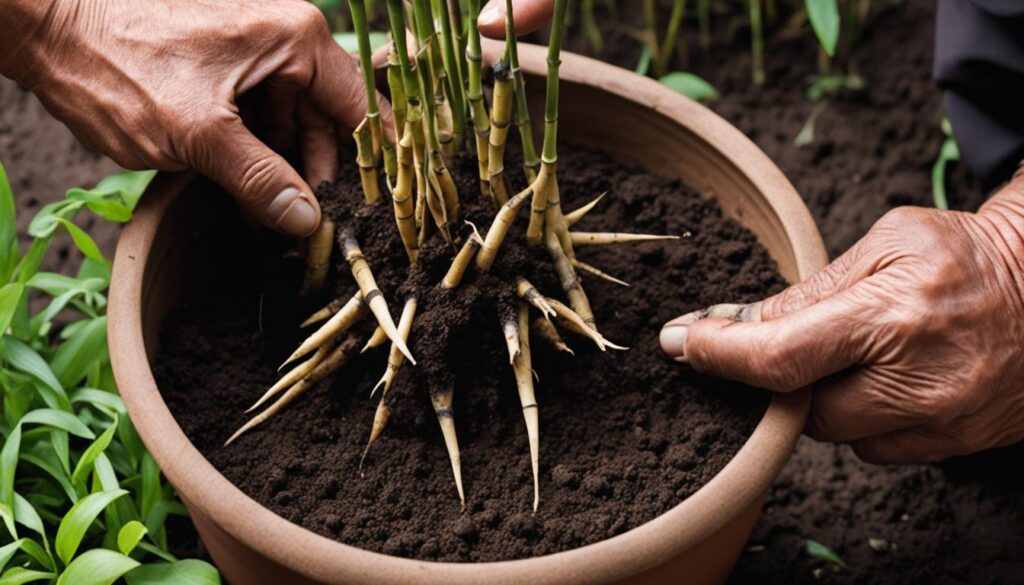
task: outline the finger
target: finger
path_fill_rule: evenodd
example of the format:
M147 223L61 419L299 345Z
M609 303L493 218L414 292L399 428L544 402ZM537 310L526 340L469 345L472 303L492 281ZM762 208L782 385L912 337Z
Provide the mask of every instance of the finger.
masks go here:
M236 114L225 114L222 122L210 124L198 129L184 149L189 164L218 183L231 193L246 210L265 225L290 235L301 237L310 235L318 226L320 219L320 208L307 184L285 160L252 135Z
M857 363L863 354L863 331L870 312L849 290L802 310L770 321L740 322L714 317L688 324L682 319L671 322L661 332L662 347L670 357L692 365L699 371L778 391L791 391Z
M277 153L288 153L295 147L296 127L296 110L298 98L298 90L290 84L275 83L272 81L267 84L267 105L269 109L269 128L266 128L266 139L268 143Z
M300 145L305 174L308 183L314 187L325 181L332 181L338 176L338 149L334 123L313 104L308 97L304 96L298 101L297 116L300 129Z
M843 443L892 432L922 424L927 418L923 412L914 412L901 406L897 393L891 389L895 386L887 380L883 371L871 368L859 368L829 376L815 384L811 410L804 433L818 440Z
M357 60L329 38L319 53L316 65L316 73L312 78L308 91L314 103L319 110L338 123L350 129L355 129L367 114L367 102L365 82ZM390 105L380 92L376 92L380 118L386 135L393 135L393 118Z
M955 456L968 454L973 451L965 443L955 438L935 431L927 427L919 426L861 439L850 444L856 455L866 462L880 464L904 464L933 462Z
M554 0L513 0L513 13L517 36L524 35L542 28L551 21L554 5ZM478 26L481 34L490 38L501 39L505 37L505 0L491 0L482 10L478 19Z
M761 306L761 316L763 320L771 320L786 314L801 310L852 286L856 282L870 275L870 270L860 268L859 260L866 245L864 240L860 240L853 246L833 262L801 283L791 286L782 292L764 300Z

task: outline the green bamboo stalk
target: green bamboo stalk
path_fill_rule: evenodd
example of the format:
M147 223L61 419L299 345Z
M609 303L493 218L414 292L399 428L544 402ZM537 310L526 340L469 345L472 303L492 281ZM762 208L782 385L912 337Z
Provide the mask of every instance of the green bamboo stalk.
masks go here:
M516 33L511 0L506 0L506 9L509 16L506 20L506 33L508 57L514 82L516 117L516 122L521 142L523 154L523 168L528 182L532 183L536 178L540 165L540 160L537 155L525 87L525 81L519 64Z
M752 78L755 85L763 85L765 81L765 73L763 59L763 42L762 9L761 0L749 0L749 6L750 22L751 30Z
M349 4L353 25L358 41L360 64L363 73L365 87L367 95L367 119L369 119L372 139L372 152L374 164L379 159L383 150L384 165L387 176L393 180L397 172L397 163L394 144L383 135L382 127L377 99L375 72L372 63L372 51L369 39L369 32L367 24L365 0L349 0Z
M455 40L445 0L431 0L434 14L441 24L441 38L447 92L453 115L453 128L452 139L456 150L461 149L462 141L466 127L466 102L465 98L463 80L455 48Z
M488 163L488 146L490 127L486 102L483 95L482 82L482 60L481 39L477 24L480 8L480 0L469 0L467 20L468 27L466 55L468 84L467 93L474 130L477 153L479 178L481 195L490 198L489 168Z

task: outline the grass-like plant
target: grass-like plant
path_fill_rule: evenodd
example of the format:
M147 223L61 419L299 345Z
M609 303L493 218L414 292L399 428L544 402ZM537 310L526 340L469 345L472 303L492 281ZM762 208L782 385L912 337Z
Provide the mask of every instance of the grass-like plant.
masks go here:
M126 222L154 172L125 172L106 178L91 190L70 189L64 200L43 207L28 226L32 242L23 252L15 232L15 205L4 167L0 165L0 416L3 441L0 458L0 584L53 583L60 585L108 585L121 578L128 584L182 584L211 585L221 583L217 570L201 560L178 560L169 552L165 519L186 513L136 432L117 393L108 355L106 332L106 294L112 267L92 238L73 221L86 208L111 221ZM38 270L58 230L65 230L84 257L76 276ZM45 299L39 310L29 310Z
M476 25L480 1L467 0L464 24L451 21L460 11L448 10L443 1L412 0L411 20L401 0L387 0L393 45L388 74L391 97L396 117L396 135L382 137L396 147L397 169L393 184L389 182L397 234L413 267L429 237L442 237L452 255L450 267L437 287L417 294L441 294L458 288L469 273L490 273L514 221L528 208L526 242L547 252L567 302L545 296L521 274L506 284L518 298L518 306L497 326L501 326L526 425L534 478L534 510L539 502L539 423L529 341L531 329L559 350L571 352L556 327L585 337L602 349L626 349L602 337L577 269L624 284L576 258L575 247L676 237L638 234L573 232L569 228L599 201L563 215L557 180L560 53L568 1L556 0L548 48L543 140L539 161L533 148L533 136L515 40L515 24L511 1L507 5L507 42L501 58L493 67L494 86L490 105L484 95L481 41ZM417 365L409 348L417 311L427 298L406 297L397 324L375 278L373 265L382 259L365 257L352 225L338 227L328 224L326 237L313 237L308 271L319 273L335 241L350 267L357 291L320 309L305 324L323 323L287 360L296 365L256 402L254 409L276 399L229 438L227 443L273 416L303 392L338 370L362 350L391 342L387 367L374 392L381 395L371 428L367 451L385 428L390 413L386 397L399 369ZM430 397L448 451L459 498L464 503L460 457L453 410L453 383L430 384ZM475 143L480 193L458 194L446 161L470 142ZM517 193L510 192L504 163L507 140L516 117L524 151L524 169L528 186ZM460 197L482 198L494 203L494 216L486 232L462 229ZM356 323L373 318L377 331L367 340L353 333ZM455 53L455 30L467 31L465 60ZM361 0L352 0L357 35L368 35L359 18ZM367 205L374 205L373 188L363 176ZM359 169L372 169L365 150L359 154ZM413 31L414 47L407 46L406 29ZM459 129L473 127L472 138Z

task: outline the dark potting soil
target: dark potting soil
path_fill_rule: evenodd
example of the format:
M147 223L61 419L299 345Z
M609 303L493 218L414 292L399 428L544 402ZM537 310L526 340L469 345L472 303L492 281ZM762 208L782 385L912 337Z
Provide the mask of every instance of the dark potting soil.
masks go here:
M525 429L498 315L513 311L512 277L523 274L546 294L562 297L546 255L525 246L521 213L490 275L471 273L454 293L435 288L450 263L450 254L438 237L424 250L411 277L389 206L366 207L352 179L319 189L325 211L337 217L340 228L353 227L394 314L400 312L400 295L417 291L420 304L409 345L420 365L403 367L388 397L392 412L387 428L371 449L361 476L358 467L377 402L368 395L385 368L386 348L367 352L276 416L225 448L222 442L248 418L242 412L277 379L276 368L301 339L296 323L325 299L298 299L300 261L281 258L280 250L265 241L257 245L237 230L213 230L212 223L197 231L188 290L179 306L165 322L155 373L165 400L193 443L236 485L279 515L323 535L368 549L411 558L453 561L482 561L530 557L574 548L619 534L663 513L704 485L734 454L759 420L769 399L765 392L699 375L662 357L656 335L666 319L725 299L747 301L781 289L783 282L770 258L754 237L685 185L620 166L601 154L570 148L560 158L560 188L569 210L608 190L606 199L580 223L580 229L692 234L682 240L580 250L580 257L635 285L629 289L584 276L602 334L633 349L602 354L588 340L567 336L576 356L556 352L535 336L532 343L541 419L540 509L532 515L532 480ZM455 383L455 409L467 507L461 512L448 458L428 396L432 388ZM462 195L465 216L483 228L490 224L494 207L479 199L474 160L458 157L451 166ZM337 262L335 290L346 298L355 290L348 267ZM221 211L206 215L223 225ZM355 176L350 165L341 176Z

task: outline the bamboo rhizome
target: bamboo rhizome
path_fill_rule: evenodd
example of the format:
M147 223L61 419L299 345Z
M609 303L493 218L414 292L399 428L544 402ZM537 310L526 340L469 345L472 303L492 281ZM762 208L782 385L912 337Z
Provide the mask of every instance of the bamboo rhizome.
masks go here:
M457 7L445 0L412 0L408 14L403 0L386 0L393 46L388 56L387 75L395 119L395 135L385 137L377 106L363 0L350 0L353 23L360 41L360 61L369 98L367 116L354 133L359 174L366 205L372 205L385 194L380 192L381 155L397 233L411 267L419 268L423 247L435 236L446 242L432 249L450 252L450 265L437 287L401 289L406 298L396 325L384 293L379 286L374 268L389 276L380 282L393 282L391 266L373 266L383 259L367 257L360 243L360 216L325 220L309 242L304 290L323 288L336 241L357 290L331 301L304 320L301 327L316 326L284 363L291 366L246 412L264 408L230 437L228 443L284 410L287 405L363 353L388 344L387 364L370 397L379 398L360 466L388 424L392 387L402 370L417 366L409 346L417 340L416 315L426 313L440 297L451 298L486 273L490 283L501 273L517 297L515 309L500 325L525 423L533 475L533 510L540 503L540 459L539 422L530 334L534 333L554 350L573 354L557 328L586 337L601 350L625 348L609 341L600 333L577 270L627 286L624 282L577 258L574 247L668 239L672 236L569 230L597 206L603 195L563 216L557 177L557 148L560 52L568 0L556 0L547 58L543 141L540 158L534 147L529 108L519 64L512 4L507 1L506 46L500 62L493 66L495 85L490 106L483 90L484 66L477 22L480 0L467 0L468 26L459 28ZM526 245L544 246L566 303L544 293L523 276L511 277L499 270L490 273L522 208L529 208L525 235ZM475 142L481 197L498 203L483 236L474 224L463 230L459 196L448 170L448 159L469 141ZM440 427L460 503L466 504L454 410L455 377L430 377L424 385ZM514 195L508 191L505 151L512 122L518 125L528 186ZM416 47L406 45L406 28L413 30ZM379 239L367 239L376 246L368 251L380 250ZM393 166L389 161L389 146L394 148ZM456 31L465 30L465 44ZM471 120L473 137L466 134Z

